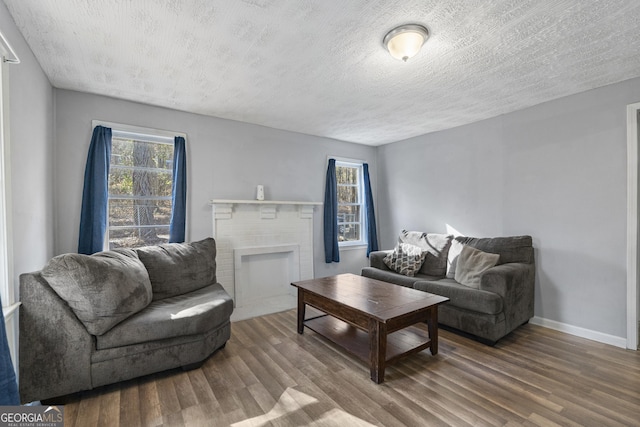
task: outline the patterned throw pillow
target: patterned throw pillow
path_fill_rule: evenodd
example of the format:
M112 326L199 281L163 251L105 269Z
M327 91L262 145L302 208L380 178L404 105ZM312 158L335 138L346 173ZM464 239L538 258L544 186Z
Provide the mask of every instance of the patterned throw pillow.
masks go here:
M422 250L427 252L424 262L419 272L426 275L437 277L445 277L447 270L447 255L452 242L453 236L448 234L426 233L417 231L409 231L402 229L398 238L398 243L406 243L420 247Z
M406 243L399 243L396 247L393 252L388 254L383 260L388 267L396 272L407 276L412 277L419 271L427 255L427 252L422 250L420 247Z

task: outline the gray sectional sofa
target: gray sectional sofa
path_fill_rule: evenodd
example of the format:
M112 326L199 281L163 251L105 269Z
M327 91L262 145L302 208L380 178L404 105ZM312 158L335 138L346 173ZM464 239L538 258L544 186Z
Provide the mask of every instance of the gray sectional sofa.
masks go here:
M214 239L209 238L198 242L180 244L176 243L132 249L118 249L90 255L66 254L55 257L40 271L20 275L20 296L22 303L20 313L19 386L22 403L48 399L177 367L187 368L202 362L218 349L224 346L230 337L230 319L234 302L216 280L216 245Z
M472 335L491 345L530 319L534 314L534 292L535 270L534 253L531 236L520 236L487 238L457 237L434 234L423 233L422 239L424 248L428 253L423 265L415 275L411 277L397 272L389 268L383 260L392 251L379 251L370 253L370 265L362 270L363 276L385 281L448 297L450 301L439 306L439 324L451 327ZM496 265L479 274L477 288L458 283L455 278L456 262L461 249L466 245L484 252L499 255Z

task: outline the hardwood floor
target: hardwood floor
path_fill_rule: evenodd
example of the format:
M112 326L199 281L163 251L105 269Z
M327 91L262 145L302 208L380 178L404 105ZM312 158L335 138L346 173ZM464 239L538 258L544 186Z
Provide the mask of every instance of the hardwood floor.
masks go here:
M288 312L232 323L232 337L224 349L211 356L202 367L188 372L174 370L66 397L64 426L228 426L245 427L249 426L354 425L406 426L555 426L640 426L640 352L629 351L528 324L520 328L491 347L444 330L440 331L439 353L434 357L426 350L408 357L387 368L384 384L377 385L370 380L368 367L306 328L302 336L296 333L296 312Z

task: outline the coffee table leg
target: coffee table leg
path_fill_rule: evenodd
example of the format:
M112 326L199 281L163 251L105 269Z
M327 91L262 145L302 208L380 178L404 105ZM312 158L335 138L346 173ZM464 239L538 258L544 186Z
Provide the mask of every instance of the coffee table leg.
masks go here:
M297 331L299 334L303 333L305 313L306 304L304 302L304 290L298 288L298 299L297 322Z
M438 306L434 306L430 308L430 312L429 316L427 320L428 329L430 342L430 350L432 355L436 355L438 352Z
M379 384L384 381L386 358L387 333L386 324L377 321L373 319L369 319L370 358L370 372L371 378L375 383Z

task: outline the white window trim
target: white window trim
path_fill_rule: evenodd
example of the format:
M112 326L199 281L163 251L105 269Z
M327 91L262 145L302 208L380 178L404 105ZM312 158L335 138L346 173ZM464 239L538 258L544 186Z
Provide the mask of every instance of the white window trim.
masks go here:
M112 138L136 139L169 145L174 145L176 136L180 136L187 139L186 133L138 126L118 123L98 120L92 120L92 130L97 126L102 126L111 128L112 132ZM103 250L109 250L109 225L107 224L103 241ZM188 241L189 231L189 220L185 225L185 241ZM187 210L189 205L189 196L187 193Z
M1 56L0 67L0 293L2 297L3 312L6 332L10 355L17 378L19 377L18 339L19 335L18 322L18 309L22 303L17 300L18 278L14 277L12 208L10 150L10 100L8 64L19 64L20 60L1 32L0 34L0 52Z
M170 145L174 146L174 137L156 136L158 135L131 132L118 129L112 127L112 138L126 139L137 140L159 144Z
M0 52L2 56L2 62L12 64L19 64L20 60L11 46L5 37L1 32L0 34Z
M0 276L1 284L0 288L2 299L2 303L4 307L15 306L16 300L16 286L13 279L12 235L11 200L11 183L10 178L11 174L9 158L10 154L9 107L9 78L6 67L6 61L1 62L0 77L0 82L1 86L0 91L1 102L0 107L0 131L0 244L2 247L0 250Z
M368 246L368 237L365 222L366 221L365 214L365 200L364 177L364 166L365 161L361 160L334 156L329 156L327 161L333 158L336 162L336 167L340 166L355 167L359 168L359 181L361 185L359 187L359 197L361 209L360 210L360 240L356 241L352 241L338 242L339 250L344 250L357 249Z

